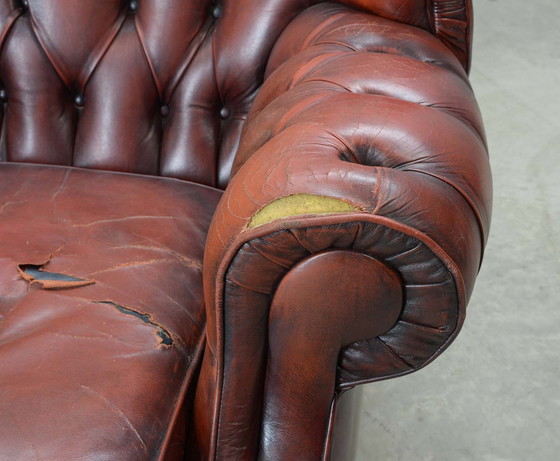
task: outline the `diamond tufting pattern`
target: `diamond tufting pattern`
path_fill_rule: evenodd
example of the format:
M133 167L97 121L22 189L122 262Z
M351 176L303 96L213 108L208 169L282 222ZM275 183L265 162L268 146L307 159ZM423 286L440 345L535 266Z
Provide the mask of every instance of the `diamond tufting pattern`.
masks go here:
M0 160L68 165L100 169L169 176L221 187L226 185L248 111L263 80L268 57L278 36L297 14L317 2L310 0L254 0L214 2L210 0L94 0L0 0L0 77L4 96ZM468 10L463 7L444 8L446 2L402 1L345 0L348 5L426 29L433 27L443 41L453 42L453 49L466 66L469 45L464 38L469 26Z

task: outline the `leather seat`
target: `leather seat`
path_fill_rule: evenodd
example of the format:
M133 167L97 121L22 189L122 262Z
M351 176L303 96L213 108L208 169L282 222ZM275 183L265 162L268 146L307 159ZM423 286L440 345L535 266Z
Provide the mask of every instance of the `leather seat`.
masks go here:
M182 430L185 423L181 405L191 387L205 340L205 313L202 298L202 258L206 233L221 191L174 179L53 167L1 164L0 169L0 195L3 199L0 215L0 322L0 459L60 459L105 459L109 460L150 459L173 448L173 428L178 423Z

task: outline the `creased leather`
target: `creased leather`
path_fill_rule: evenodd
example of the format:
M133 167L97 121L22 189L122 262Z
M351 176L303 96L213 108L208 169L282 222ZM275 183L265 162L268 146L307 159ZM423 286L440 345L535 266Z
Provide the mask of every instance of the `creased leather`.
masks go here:
M348 0L338 3L324 3L316 0L224 0L220 2L184 0L147 1L99 0L68 1L64 0L0 0L0 79L6 94L0 160L71 165L90 168L169 176L225 188L248 112L264 79L267 62L278 37L296 16L313 5L320 4L304 21L304 26L312 29L324 11L340 7L365 12L364 17L375 15L414 26L414 30L433 32L460 58L448 53L456 67L467 66L470 44L469 3L462 0ZM399 38L401 47L415 42Z
M172 453L178 459L184 450L186 416L182 404L191 388L204 342L205 314L202 301L202 255L206 232L220 191L177 180L57 167L0 163L0 398L0 460L54 459L118 459L153 460ZM42 282L21 274L26 265L37 265L42 272L67 276L83 282L56 281ZM175 427L179 433L170 436Z
M249 113L234 166L234 175L214 216L205 253L205 297L209 307L208 340L199 386L218 389L215 394L199 394L196 413L204 419L197 436L216 459L253 459L259 451L262 459L274 459L270 452L254 443L260 428L253 422L262 415L253 403L273 400L279 396L269 393L270 372L281 379L283 370L266 371L268 323L277 287L298 261L329 248L349 248L375 256L400 273L406 290L405 308L394 328L341 349L337 370L323 370L336 376L338 389L415 371L438 356L459 331L480 263L490 224L491 202L491 180L482 120L464 69L450 50L425 31L332 4L320 4L305 11L292 21L277 41L268 64L267 77ZM294 194L325 196L349 202L359 212L328 217L294 216L254 229L247 228L252 216L270 202ZM272 443L269 428L290 425L268 411L260 429L261 444ZM292 318L305 317L305 309L297 310ZM406 283L408 276L421 278ZM281 446L282 434L274 440ZM374 247L361 246L368 240Z

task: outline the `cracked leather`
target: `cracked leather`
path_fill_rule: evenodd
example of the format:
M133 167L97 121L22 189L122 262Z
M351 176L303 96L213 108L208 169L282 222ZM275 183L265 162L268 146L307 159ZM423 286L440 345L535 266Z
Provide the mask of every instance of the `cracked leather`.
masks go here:
M0 459L154 459L159 452L181 453L183 443L171 437L174 427L184 431L180 404L190 384L204 340L205 314L201 300L202 256L206 232L221 192L206 187L170 179L52 167L0 163L0 364ZM21 277L17 267L22 263L41 265L42 270L95 282L86 286L44 288Z

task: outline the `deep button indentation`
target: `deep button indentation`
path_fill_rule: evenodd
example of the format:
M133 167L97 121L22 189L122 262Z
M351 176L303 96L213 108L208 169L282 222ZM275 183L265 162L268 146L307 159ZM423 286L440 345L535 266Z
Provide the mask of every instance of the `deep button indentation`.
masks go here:
M220 4L216 4L213 9L212 11L212 15L215 20L219 19L221 17L222 13L222 5Z
M81 94L75 96L74 101L75 105L79 108L81 108L84 106L85 100L84 96Z
M26 10L30 7L29 6L28 0L20 0L20 7L22 10Z
M161 106L160 110L160 114L162 117L166 117L168 116L170 112L170 108L169 105L165 104Z
M129 10L134 13L135 12L137 11L138 7L138 1L136 0L131 0L129 4Z
M0 102L4 103L7 102L7 93L5 89L0 89Z
M231 114L230 108L224 107L220 110L220 118L224 120L229 118Z

